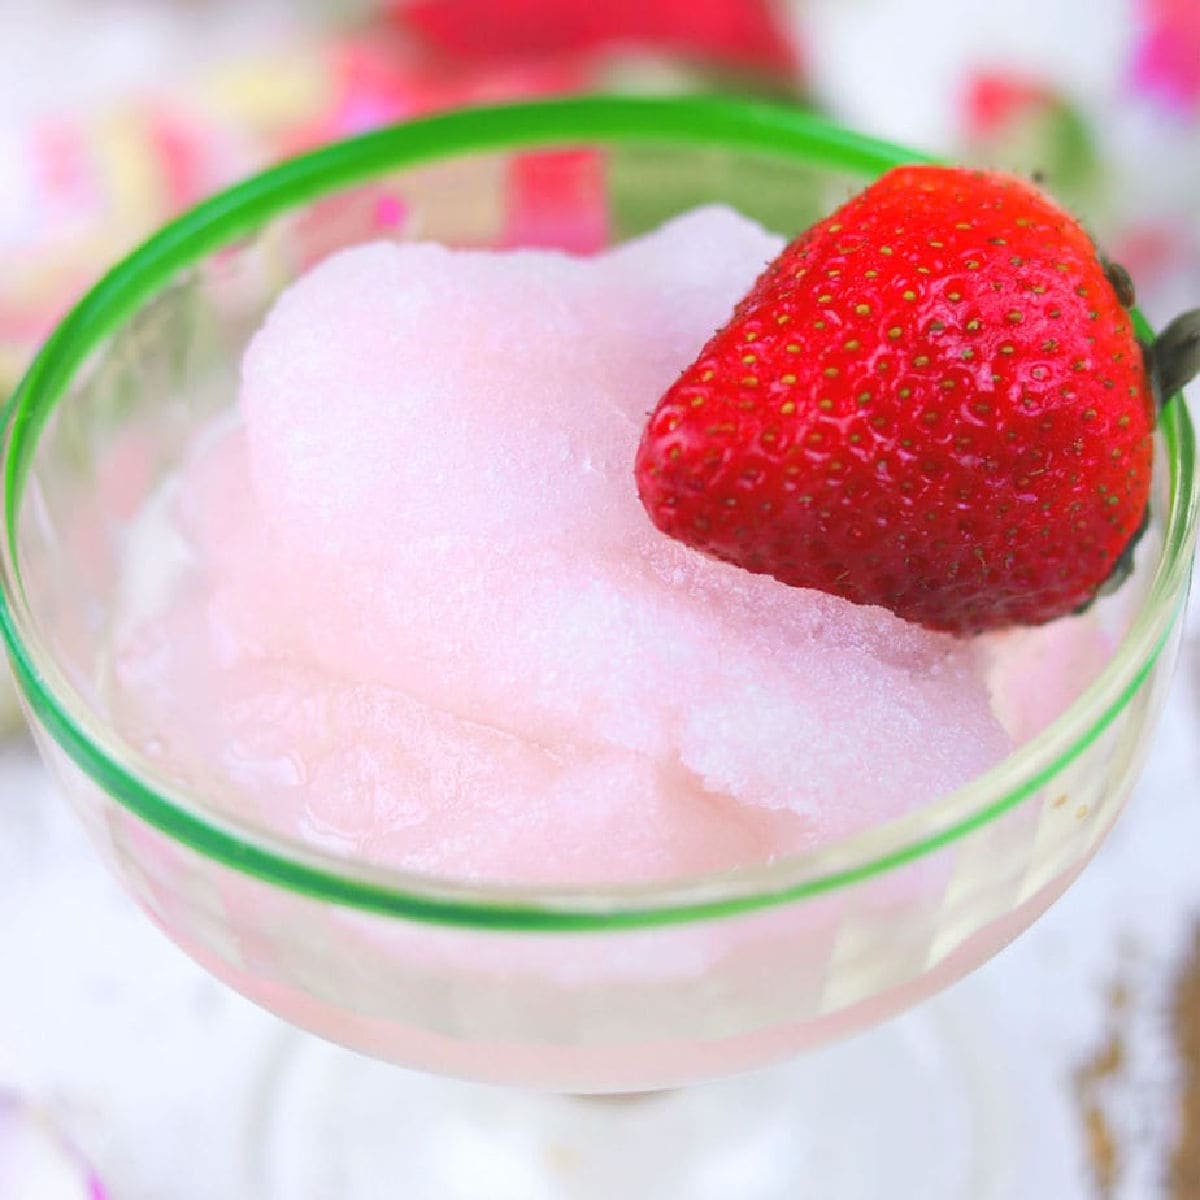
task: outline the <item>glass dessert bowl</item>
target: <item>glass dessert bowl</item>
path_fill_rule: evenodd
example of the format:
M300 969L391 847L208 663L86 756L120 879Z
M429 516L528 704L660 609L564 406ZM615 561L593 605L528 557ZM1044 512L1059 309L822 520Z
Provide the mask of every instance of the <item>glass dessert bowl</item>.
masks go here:
M491 887L407 873L321 850L252 822L124 737L109 714L111 631L131 524L199 430L235 402L241 352L273 300L299 275L334 249L381 237L416 237L465 246L549 245L585 251L623 240L699 203L721 200L789 236L871 177L919 155L853 135L797 111L718 100L584 99L445 114L336 145L273 169L204 204L150 240L99 284L54 333L7 409L2 434L6 520L2 567L4 633L40 749L103 855L131 894L169 937L219 978L291 1023L388 1063L476 1081L581 1094L656 1091L763 1067L875 1024L937 992L985 961L1038 917L1074 880L1113 824L1136 779L1174 667L1197 530L1192 428L1181 400L1168 402L1160 419L1152 523L1128 589L1115 652L1066 711L983 776L896 819L805 853L716 875L638 886Z

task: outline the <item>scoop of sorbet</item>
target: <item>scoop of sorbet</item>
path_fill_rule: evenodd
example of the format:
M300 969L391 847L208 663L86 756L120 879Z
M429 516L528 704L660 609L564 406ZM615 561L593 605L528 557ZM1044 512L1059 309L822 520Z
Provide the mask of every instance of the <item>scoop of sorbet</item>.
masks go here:
M268 824L351 854L452 877L528 883L646 881L760 863L895 817L960 785L1003 757L1011 743L993 714L983 668L969 645L820 593L798 590L708 559L654 531L637 501L631 469L646 411L730 311L781 242L730 210L709 207L670 222L653 234L589 259L542 251L491 253L420 244L365 245L330 257L281 296L245 355L239 424L199 440L176 490L144 531L146 561L179 544L182 576L123 623L117 666L128 717L160 750L215 786Z

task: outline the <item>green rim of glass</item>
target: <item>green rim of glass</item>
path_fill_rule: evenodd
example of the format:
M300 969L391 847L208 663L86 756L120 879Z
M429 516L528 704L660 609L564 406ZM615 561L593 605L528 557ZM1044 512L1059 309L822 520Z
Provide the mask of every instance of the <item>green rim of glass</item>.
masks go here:
M614 888L503 888L460 885L341 859L215 813L165 786L106 744L105 730L78 700L36 638L17 564L17 517L23 486L42 425L84 361L109 333L183 269L295 206L385 171L474 151L610 142L673 142L774 155L868 178L900 164L934 160L919 153L852 133L794 107L711 96L656 98L588 96L447 112L340 142L269 169L208 200L160 230L100 280L51 334L5 408L0 426L5 522L0 554L0 625L19 685L36 720L82 771L129 811L180 844L239 872L307 897L397 918L461 927L536 932L618 931L727 917L820 896L873 878L943 848L1000 816L1033 794L1087 749L1117 717L1147 678L1183 609L1196 533L1195 440L1186 408L1178 396L1168 402L1161 419L1170 468L1170 496L1163 548L1145 604L1114 658L1090 688L1050 728L977 780L899 820L803 855L731 874L655 885Z

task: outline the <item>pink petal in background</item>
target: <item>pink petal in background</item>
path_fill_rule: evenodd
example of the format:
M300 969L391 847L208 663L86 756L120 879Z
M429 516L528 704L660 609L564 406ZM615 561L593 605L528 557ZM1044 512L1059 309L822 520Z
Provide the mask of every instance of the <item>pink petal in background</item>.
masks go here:
M1200 113L1200 4L1193 0L1141 0L1142 36L1135 53L1132 76L1135 87L1175 111L1186 115Z

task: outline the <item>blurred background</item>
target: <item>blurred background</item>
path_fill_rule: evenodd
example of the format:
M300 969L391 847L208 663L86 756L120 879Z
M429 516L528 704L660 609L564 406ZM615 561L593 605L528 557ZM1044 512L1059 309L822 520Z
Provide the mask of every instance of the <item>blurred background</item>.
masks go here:
M877 135L964 160L1045 176L1048 188L1083 217L1111 256L1129 267L1148 315L1159 322L1200 301L1200 0L648 0L0 0L0 400L56 319L102 270L169 216L246 173L322 142L437 109L481 101L584 90L723 90L802 103ZM0 994L0 1189L4 1188L5 1086L49 1112L97 1159L120 1200L240 1199L230 1180L250 1060L266 1055L281 1029L171 951L103 877L35 766L0 664L0 813L0 957L9 971ZM1200 888L1196 686L1196 619L1181 679L1138 801L1084 881L1020 944L962 987L990 996L993 1036L1039 1105L1047 1146L1012 1196L1200 1199ZM578 202L532 174L510 180L520 207L542 213ZM27 1183L0 1200L46 1200Z
M957 157L1023 171L1042 170L1056 195L1084 215L1113 256L1130 267L1151 308L1178 305L1200 282L1200 5L1191 0L807 0L280 0L0 0L0 390L7 389L52 321L97 272L167 216L252 169L327 140L431 110L483 100L571 91L723 89L795 99L879 135Z

